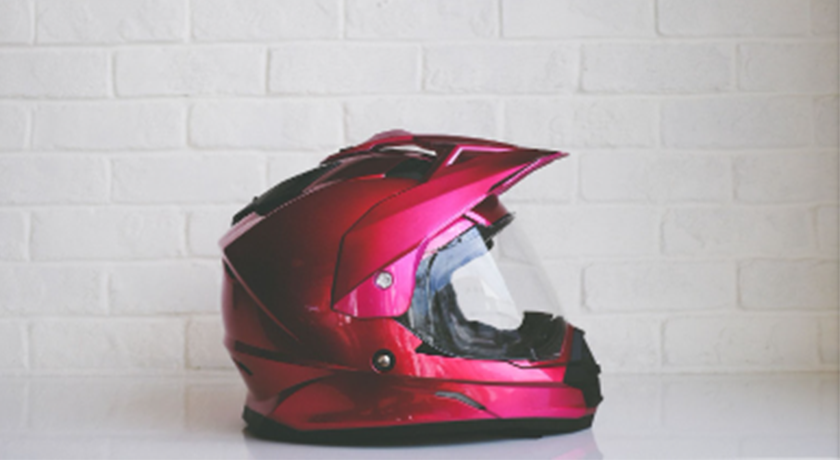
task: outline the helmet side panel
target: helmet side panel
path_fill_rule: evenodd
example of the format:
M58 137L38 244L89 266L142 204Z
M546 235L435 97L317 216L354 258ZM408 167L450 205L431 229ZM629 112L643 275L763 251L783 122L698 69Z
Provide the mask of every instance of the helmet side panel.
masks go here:
M321 310L330 312L330 294L341 238L354 223L377 202L417 183L407 179L378 179L372 180L352 180L337 182L292 201L268 215L224 248L225 258L246 290L253 294L253 300L270 318L304 342L312 341L308 332L313 329L311 317ZM302 349L313 359L327 359L328 357L311 355L319 349L306 343Z

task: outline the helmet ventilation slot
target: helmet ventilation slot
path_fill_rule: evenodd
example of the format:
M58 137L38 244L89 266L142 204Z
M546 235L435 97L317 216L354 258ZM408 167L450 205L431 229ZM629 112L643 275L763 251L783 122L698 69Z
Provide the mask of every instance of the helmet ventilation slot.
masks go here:
M265 215L301 194L305 189L316 181L333 168L339 164L339 162L330 162L282 182L276 185L258 197L255 197L252 202L234 215L232 224L235 224L250 213L255 212L260 215Z
M433 162L429 160L420 158L409 158L396 165L396 166L385 173L385 178L391 178L396 177L413 179L420 181L424 179L431 168L433 164Z

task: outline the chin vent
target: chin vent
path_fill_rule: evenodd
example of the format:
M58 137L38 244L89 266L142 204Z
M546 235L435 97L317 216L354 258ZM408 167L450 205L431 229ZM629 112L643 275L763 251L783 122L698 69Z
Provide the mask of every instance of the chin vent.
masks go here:
M435 393L435 396L442 398L453 399L463 403L480 410L486 411L486 407L476 401L472 399L467 396L460 393L447 391L439 391Z

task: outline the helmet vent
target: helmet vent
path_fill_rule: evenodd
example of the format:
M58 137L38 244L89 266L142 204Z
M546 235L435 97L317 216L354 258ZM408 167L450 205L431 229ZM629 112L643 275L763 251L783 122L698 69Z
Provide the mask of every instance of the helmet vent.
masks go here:
M235 224L250 213L255 212L260 215L265 215L301 194L307 187L316 181L327 172L339 164L339 162L330 162L282 182L276 185L263 194L256 198L248 205L234 215L232 224Z
M385 173L385 177L388 178L396 177L413 179L419 181L423 180L433 164L430 160L418 158L408 158L398 164L393 168Z
M463 403L480 410L486 410L486 407L469 397L463 394L455 392L447 391L439 391L434 394L438 397L443 398L453 399Z

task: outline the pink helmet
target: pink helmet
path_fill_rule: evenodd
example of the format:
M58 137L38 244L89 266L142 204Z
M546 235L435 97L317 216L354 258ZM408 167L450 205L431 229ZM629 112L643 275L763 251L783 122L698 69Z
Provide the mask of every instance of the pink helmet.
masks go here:
M326 158L320 166L276 185L233 216L233 226L221 240L224 262L223 308L226 345L249 390L243 416L252 431L264 437L319 442L393 441L415 436L458 433L537 436L589 428L601 398L597 366L580 331L565 322L542 270L498 196L534 170L567 154L478 139L391 131Z

